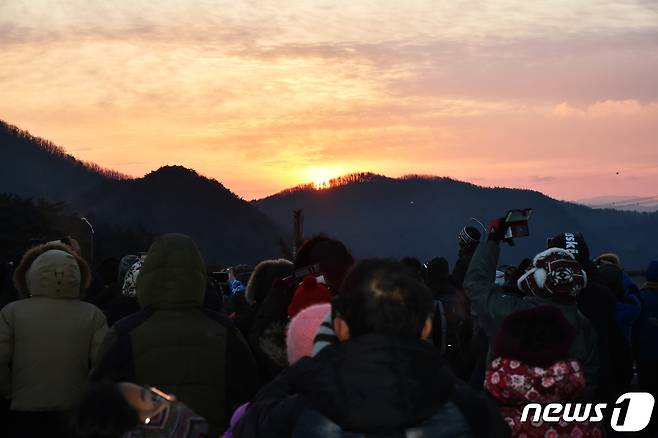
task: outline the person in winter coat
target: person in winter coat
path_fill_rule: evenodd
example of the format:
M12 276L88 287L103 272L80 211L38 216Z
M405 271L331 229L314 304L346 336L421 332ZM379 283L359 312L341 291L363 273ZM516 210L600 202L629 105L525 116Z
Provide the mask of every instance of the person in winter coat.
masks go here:
M500 405L501 413L512 429L512 436L528 438L563 437L575 437L590 438L604 436L602 425L588 422L550 423L539 420L535 422L531 418L521 421L524 407L530 403L538 403L544 405L551 403L574 403L585 390L585 379L581 364L568 354L576 335L575 329L571 326L558 309L552 306L539 306L513 313L504 319L493 343L492 352L493 360L486 372L485 387L488 392Z
M235 438L266 437L347 437L386 436L445 437L508 436L509 430L494 407L462 384L450 373L437 350L427 341L432 329L431 317L432 303L431 293L419 280L410 275L404 266L397 261L372 259L359 262L346 277L333 309L333 325L340 342L324 349L314 358L304 357L284 371L257 394L232 432Z
M597 270L590 258L589 246L581 233L567 232L558 234L550 239L548 246L564 249L572 254L581 265L587 274L587 284L578 297L578 309L591 323L597 333L599 365L598 370L598 387L595 397L598 401L613 403L625 389L632 376L632 352L622 330L617 323L616 314L617 301L613 292L607 287L601 284Z
M435 303L433 336L435 345L441 352L455 374L462 379L467 379L471 374L476 357L471 350L471 343L473 335L473 320L470 314L470 305L463 291L457 288L449 278L448 261L442 257L435 257L427 263L426 274L426 283L433 294Z
M64 413L73 407L83 395L87 388L90 365L95 365L99 348L107 330L105 316L97 307L80 299L91 279L89 267L70 247L60 243L48 243L31 249L25 255L14 273L15 286L24 298L4 306L0 314L0 396L11 399L11 410L13 419L10 436L64 436L65 430Z
M142 311L116 322L101 346L100 362L92 374L94 380L108 379L117 382L130 382L153 385L172 393L210 423L210 433L217 435L224 429L233 410L252 396L258 387L258 372L252 355L244 339L228 318L202 307L207 280L205 266L196 244L187 236L179 234L167 234L155 241L149 250L137 278L136 295Z
M499 286L495 285L495 273L500 251L499 244L505 231L502 222L498 220L491 223L488 240L481 243L475 252L464 282L464 287L473 309L482 321L481 327L490 336L494 336L504 318L514 312L543 305L555 306L578 332L570 350L570 356L579 361L583 367L590 396L598 383L598 372L597 335L588 319L579 312L576 301L580 292L587 283L587 278L580 265L569 252L555 247L538 254L533 260L533 267L518 279L517 285L524 295L508 294Z
M641 306L639 298L634 295L627 294L624 284L624 273L618 266L610 263L602 263L598 269L598 278L601 283L612 291L616 299L616 306L615 313L617 324L622 331L630 350L630 346L632 335L632 328L640 314L641 310Z
M289 317L288 310L292 302L294 294L305 276L310 273L321 275L327 288L333 296L337 291L348 269L354 262L353 257L342 242L324 235L318 235L305 242L300 248L295 257L294 266L294 274L273 284L267 295L259 307L254 319L249 339L250 343L261 368L265 380L270 380L287 366L285 336L285 332ZM320 272L310 272L316 270Z
M640 297L642 304L642 310L638 319L636 327L637 333L637 359L639 383L642 389L652 393L656 397L658 397L658 344L655 339L658 339L658 260L654 260L649 265L646 271L646 282L642 287L640 291Z

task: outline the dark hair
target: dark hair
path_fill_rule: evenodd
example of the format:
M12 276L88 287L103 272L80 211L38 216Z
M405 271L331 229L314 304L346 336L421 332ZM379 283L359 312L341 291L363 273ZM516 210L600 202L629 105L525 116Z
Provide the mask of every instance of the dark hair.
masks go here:
M427 262L426 274L426 278L428 286L433 289L438 289L438 287L442 282L446 281L449 275L449 264L447 260L443 257L436 257Z
M347 271L354 263L354 258L342 242L322 234L320 234L304 242L295 256L294 263L295 270L317 264L319 264L323 273L327 275L330 286L338 287L342 281Z
M494 356L500 356L521 361L529 365L546 367L551 365L557 361L566 359L575 336L576 331L565 318L560 310L552 306L538 306L533 308L515 312L507 316L503 321L493 341L492 350Z
M407 269L410 274L420 278L421 280L425 280L425 268L422 263L417 257L407 256L400 259L400 261Z
M126 432L138 426L140 422L138 413L127 401L122 393L118 384L112 383L102 383L92 387L87 393L76 409L71 419L71 428L72 436L76 438L119 438Z
M350 329L351 337L374 333L411 338L419 338L425 322L432 313L432 296L428 288L418 279L409 273L407 268L399 262L388 259L366 259L356 264L348 273L342 285L338 298L334 303L336 314L345 320Z

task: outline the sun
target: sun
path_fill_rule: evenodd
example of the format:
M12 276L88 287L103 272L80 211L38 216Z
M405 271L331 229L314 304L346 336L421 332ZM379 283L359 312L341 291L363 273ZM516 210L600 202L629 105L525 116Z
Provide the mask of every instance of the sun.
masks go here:
M325 189L330 187L331 180L341 175L340 170L326 167L314 167L306 169L305 174L307 175L307 179L312 181L312 185L316 190L320 190Z

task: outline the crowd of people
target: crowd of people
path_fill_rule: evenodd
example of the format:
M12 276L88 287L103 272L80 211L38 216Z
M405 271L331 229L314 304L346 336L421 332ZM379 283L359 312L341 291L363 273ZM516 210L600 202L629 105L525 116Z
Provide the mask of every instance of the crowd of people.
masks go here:
M550 238L546 247L514 266L500 266L499 257L505 237L504 223L496 219L484 230L464 226L458 236L458 260L451 273L447 259L439 256L424 263L411 256L398 260L378 258L355 260L344 243L322 234L300 245L293 259L264 260L254 267L240 264L222 272L209 272L193 239L180 233L159 236L146 253L104 260L93 273L72 239L37 245L29 249L12 272L13 284L0 292L0 353L1 437L131 438L136 437L508 437L615 437L607 410L603 419L549 422L539 418L523 419L523 408L530 403L606 403L613 406L620 395L630 391L658 392L658 260L649 263L644 284L634 284L617 255L608 252L592 258L583 235L566 232ZM642 432L647 436L658 436L654 422Z

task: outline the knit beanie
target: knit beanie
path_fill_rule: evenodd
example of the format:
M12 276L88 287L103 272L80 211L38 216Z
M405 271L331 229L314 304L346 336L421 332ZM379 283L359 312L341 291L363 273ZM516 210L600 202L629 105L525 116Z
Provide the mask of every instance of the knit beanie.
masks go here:
M292 319L288 326L286 343L287 345L287 356L289 364L293 364L301 358L307 356L311 356L313 348L313 340L320 326L324 319L331 311L331 305L327 303L313 305L302 310Z
M587 275L579 263L570 252L559 248L551 248L535 255L532 268L519 278L517 285L520 290L529 295L535 295L558 299L575 299L583 288L587 285Z
M568 358L569 351L577 332L569 323L558 308L546 305L512 313L503 320L492 344L492 351L493 357L500 357L520 361L530 366L548 367L554 363Z
M31 296L45 296L61 298L74 298L79 297L80 293L81 272L76 258L68 252L56 249L52 249L45 252L37 257L31 264L25 275L25 279L28 291Z
M557 235L550 239L548 246L550 248L560 248L565 250L572 254L577 261L584 267L590 263L590 253L589 248L584 238L581 233L577 233L565 232Z
M137 279L143 263L141 259L137 259L133 264L128 270L125 276L124 282L122 288L122 295L133 298L137 297L136 296L136 285Z
M329 303L331 300L331 294L328 288L324 285L318 282L316 277L312 275L309 275L304 278L302 282L296 290L294 294L291 302L288 308L288 314L291 318L297 315L302 310L314 304L325 303Z

